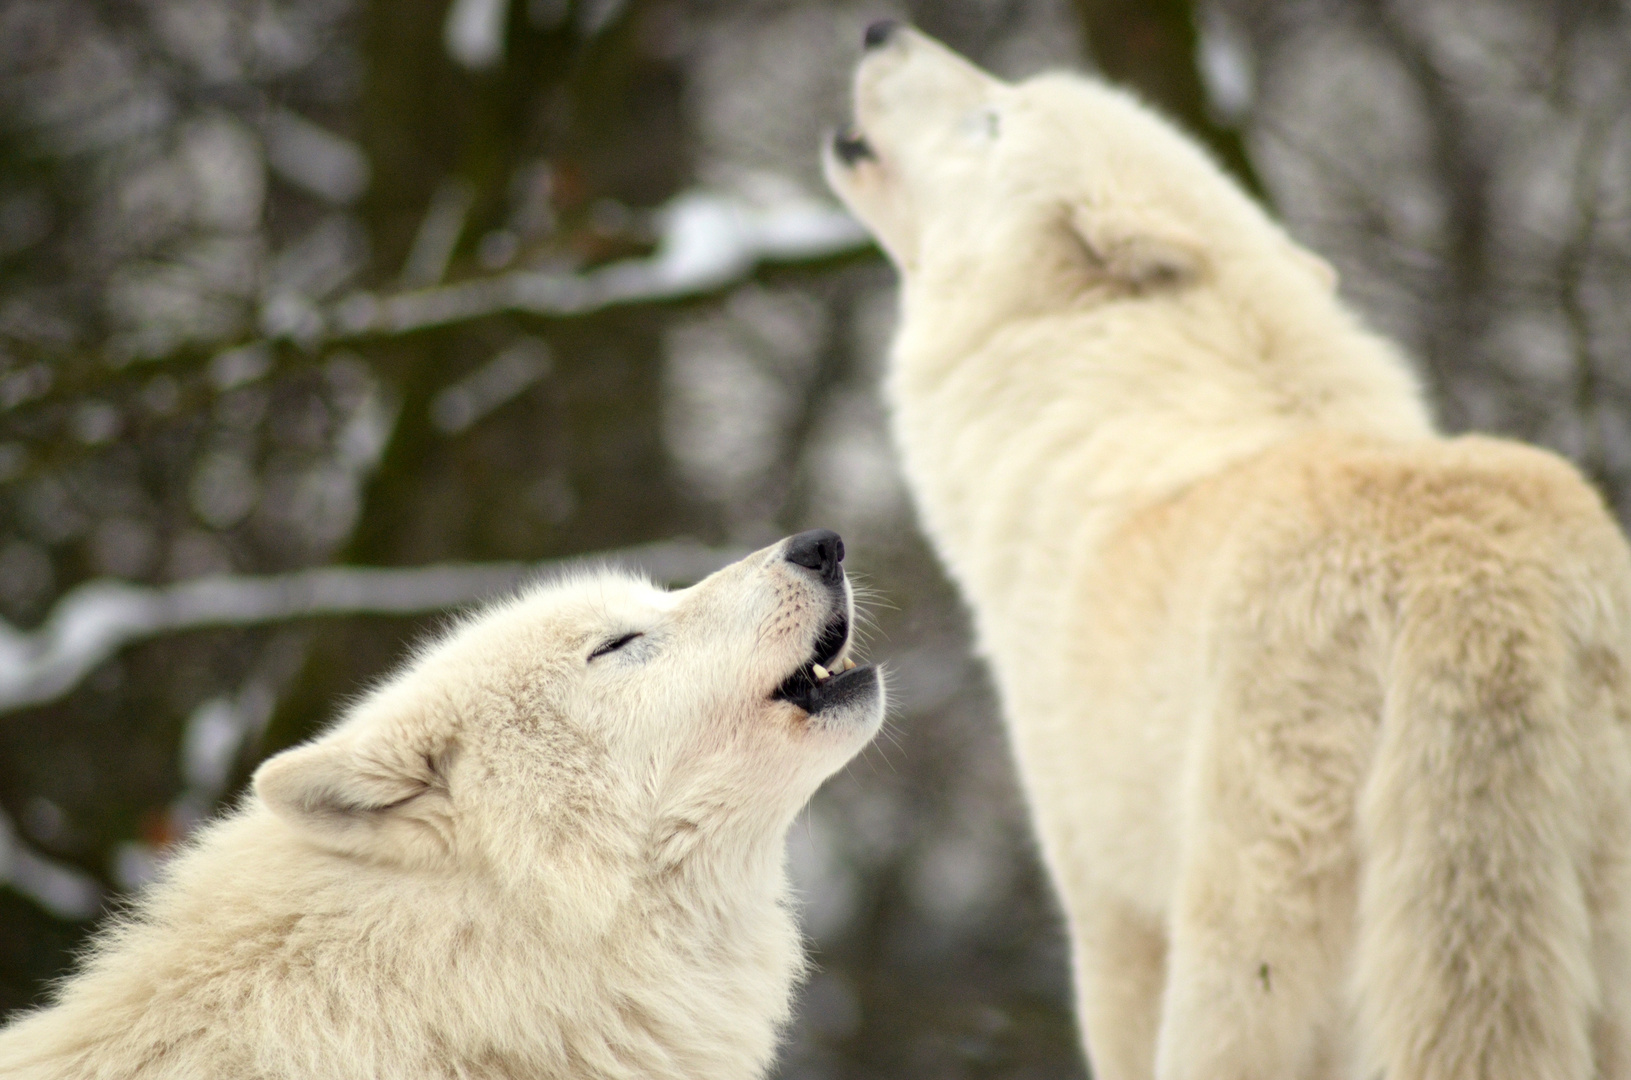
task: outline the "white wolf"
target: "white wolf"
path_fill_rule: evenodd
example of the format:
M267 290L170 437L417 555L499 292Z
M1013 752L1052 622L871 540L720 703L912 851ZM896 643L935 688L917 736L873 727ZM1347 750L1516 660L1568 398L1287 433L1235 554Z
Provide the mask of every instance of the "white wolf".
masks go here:
M829 182L874 232L901 272L901 323L887 380L898 444L928 532L971 604L995 674L1047 862L1064 899L1073 945L1080 1017L1098 1080L1269 1080L1328 1076L1396 1080L1583 1080L1631 1076L1631 558L1595 492L1558 457L1504 441L1436 436L1408 365L1338 302L1330 269L1294 244L1186 138L1121 91L1057 73L1005 84L908 28L875 24L854 81L855 123L827 148Z
M0 1075L17 1080L415 1078L753 1078L768 1066L803 960L784 873L785 831L818 785L868 743L881 721L885 696L878 670L848 660L851 602L837 534L815 530L767 548L678 593L617 573L588 574L536 589L467 621L364 700L328 735L266 761L243 808L206 832L124 922L104 937L52 1006L0 1032Z

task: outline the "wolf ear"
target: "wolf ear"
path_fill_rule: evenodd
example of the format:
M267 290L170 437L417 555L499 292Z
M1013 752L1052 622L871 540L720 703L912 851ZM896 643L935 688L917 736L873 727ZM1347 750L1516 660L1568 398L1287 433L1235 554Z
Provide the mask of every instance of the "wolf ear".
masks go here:
M422 865L443 860L451 853L453 836L450 800L445 773L448 751L406 725L364 721L363 726L346 725L312 742L280 753L260 765L253 778L254 791L276 815L324 848L376 860Z
M1203 246L1198 236L1162 212L1146 207L1097 207L1076 203L1069 208L1069 225L1096 271L1113 280L1134 289L1187 283L1200 275L1204 268Z

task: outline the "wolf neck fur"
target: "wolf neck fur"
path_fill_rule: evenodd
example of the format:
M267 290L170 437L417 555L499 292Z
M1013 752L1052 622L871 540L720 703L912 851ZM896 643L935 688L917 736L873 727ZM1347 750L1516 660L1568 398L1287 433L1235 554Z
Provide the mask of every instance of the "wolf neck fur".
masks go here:
M163 938L197 934L203 908L236 912L214 953L256 951L262 967L310 972L312 994L320 994L319 972L337 970L341 952L367 947L367 938L395 943L386 983L367 987L368 994L390 1001L403 972L426 973L457 967L459 994L438 1017L441 1031L419 1030L391 1012L371 1017L350 1034L355 1046L389 1062L429 1060L431 1047L454 1058L481 1050L479 1035L493 1026L518 1035L503 1050L514 1069L495 1068L493 1075L618 1075L677 1076L752 1076L769 1057L787 1009L764 1011L763 1002L781 997L802 971L801 955L785 945L796 938L779 852L750 860L749 880L735 880L735 891L633 889L595 934L572 936L582 925L557 920L544 896L536 909L497 893L515 888L509 881L471 882L440 889L431 877L364 869L393 884L357 909L354 892L338 884L360 872L342 859L314 864L285 858L297 840L262 811L229 817L207 834L253 833L260 841L234 861L187 867L182 878L159 887L171 917L156 919L151 895L113 936L102 940L89 978L69 985L61 1008L35 1018L32 1051L44 1057L72 1046L89 1062L118 1055L114 1044L131 1038L128 1025L110 1033L94 1019L111 1014L135 1018L151 1003L155 985L188 986L186 968L115 968L106 961L110 944L135 943L152 956L164 955ZM644 1048L656 1054L647 1026L682 1023L693 1029L729 1032L713 1049L725 1056L702 1064L638 1056ZM305 915L293 916L271 896L248 888L240 860L289 862L288 886L304 896ZM555 1071L562 1056L598 1063L615 1049L619 1067ZM571 984L575 999L543 1005L542 984ZM345 923L348 931L323 938L311 928L318 923ZM688 993L691 978L721 990L708 994ZM316 1065L287 1074L331 1072ZM594 1023L575 1023L573 1012L594 1018ZM693 974L676 982L676 970Z
M973 326L929 325L896 341L886 390L893 401L897 440L929 531L978 610L996 615L1024 604L1025 582L1056 588L1114 524L1142 508L1288 440L1321 428L1394 441L1430 437L1434 432L1419 387L1407 364L1389 344L1359 326L1328 293L1311 294L1309 316L1265 320L1248 304L1231 305L1209 289L1193 298L1166 299L1173 315L1160 322L1133 308L1142 299L1010 322L994 333L978 334ZM1333 309L1346 334L1332 336Z

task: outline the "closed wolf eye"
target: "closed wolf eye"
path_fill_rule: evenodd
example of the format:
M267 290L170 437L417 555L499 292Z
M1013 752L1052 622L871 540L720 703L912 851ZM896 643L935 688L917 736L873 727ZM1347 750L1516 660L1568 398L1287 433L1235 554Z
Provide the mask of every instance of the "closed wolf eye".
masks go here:
M587 660L592 661L600 657L617 651L636 639L645 636L640 632L630 632L609 640L600 645L589 654Z

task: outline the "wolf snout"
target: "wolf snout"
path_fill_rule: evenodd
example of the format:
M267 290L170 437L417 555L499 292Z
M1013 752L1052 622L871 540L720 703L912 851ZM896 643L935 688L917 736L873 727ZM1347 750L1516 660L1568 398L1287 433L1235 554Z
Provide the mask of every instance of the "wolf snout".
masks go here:
M840 535L829 529L816 529L797 534L789 539L785 555L787 561L815 572L824 585L835 586L843 579L842 561L846 552Z

